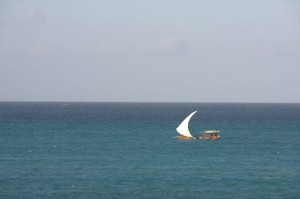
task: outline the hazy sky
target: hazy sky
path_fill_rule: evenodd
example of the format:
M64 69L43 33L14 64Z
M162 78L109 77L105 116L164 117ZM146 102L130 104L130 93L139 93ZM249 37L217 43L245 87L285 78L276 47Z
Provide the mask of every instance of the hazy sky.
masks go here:
M295 0L165 0L91 0L87 1L31 0L0 0L0 101L109 101L204 102L300 102L300 0Z

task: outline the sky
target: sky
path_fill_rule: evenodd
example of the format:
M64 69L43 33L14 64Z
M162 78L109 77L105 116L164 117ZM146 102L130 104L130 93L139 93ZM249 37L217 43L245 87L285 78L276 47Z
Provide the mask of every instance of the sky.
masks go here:
M247 102L300 103L300 1L296 0L172 0L126 0L88 0L63 1L55 0L0 0L0 101L85 101L108 102Z

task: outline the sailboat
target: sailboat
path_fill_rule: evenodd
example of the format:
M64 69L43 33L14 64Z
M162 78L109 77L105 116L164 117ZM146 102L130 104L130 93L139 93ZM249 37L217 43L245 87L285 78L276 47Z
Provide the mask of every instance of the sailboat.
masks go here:
M189 122L192 117L197 111L194 111L184 119L182 123L176 128L177 132L181 135L175 137L182 139L197 139L212 140L216 140L220 139L219 132L221 131L214 129L216 130L208 130L202 131L202 136L196 137L192 136L192 135L189 130Z

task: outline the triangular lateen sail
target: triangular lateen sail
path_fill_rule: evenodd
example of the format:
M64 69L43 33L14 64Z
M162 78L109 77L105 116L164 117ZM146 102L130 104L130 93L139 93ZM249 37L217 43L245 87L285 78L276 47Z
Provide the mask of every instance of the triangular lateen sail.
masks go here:
M185 120L176 128L178 129L176 129L178 133L184 136L193 138L193 137L190 132L188 127L189 123L189 122L191 118L197 111L192 112L186 119L185 117Z

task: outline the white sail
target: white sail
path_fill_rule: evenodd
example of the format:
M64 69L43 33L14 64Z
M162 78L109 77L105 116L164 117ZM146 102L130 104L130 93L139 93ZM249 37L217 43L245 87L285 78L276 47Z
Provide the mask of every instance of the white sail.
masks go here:
M178 133L184 136L189 137L193 137L190 132L188 127L189 123L189 122L191 118L197 111L195 111L192 113L186 118L185 119L177 128L178 129L176 129Z

